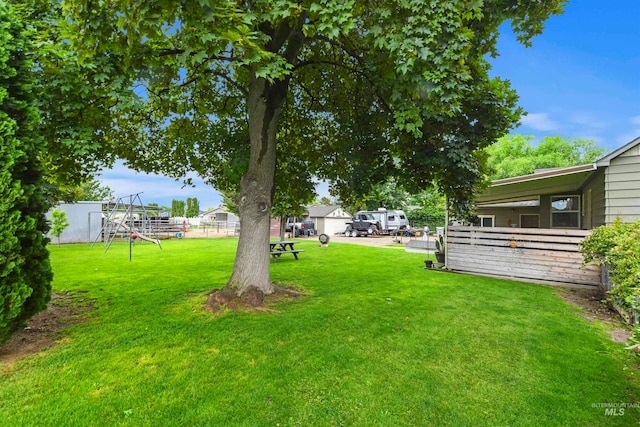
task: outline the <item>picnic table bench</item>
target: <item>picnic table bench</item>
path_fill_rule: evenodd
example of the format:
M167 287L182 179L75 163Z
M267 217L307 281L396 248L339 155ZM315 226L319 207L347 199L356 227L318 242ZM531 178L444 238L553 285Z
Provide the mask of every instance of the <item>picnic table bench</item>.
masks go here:
M290 253L294 256L297 261L298 259L298 253L305 251L301 250L293 249L296 242L290 241L271 241L270 244L270 254L273 258L274 261L277 261L277 258L283 254Z

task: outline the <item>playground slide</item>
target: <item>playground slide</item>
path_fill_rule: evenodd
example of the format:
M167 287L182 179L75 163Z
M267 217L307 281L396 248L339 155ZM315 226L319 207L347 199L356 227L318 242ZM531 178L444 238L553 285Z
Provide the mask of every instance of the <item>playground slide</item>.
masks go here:
M157 239L153 239L145 236L140 233L135 232L131 232L131 237L135 239L138 238L151 242L155 244L159 244L158 240ZM125 224L119 224L117 225L125 230L125 231L130 232L132 231L130 227Z
M118 227L124 229L126 231L131 231L131 228L125 224L123 223L115 223Z
M153 239L145 236L139 233L132 233L131 237L135 239L135 238L139 238L143 240L144 240L157 244L159 243L157 239Z

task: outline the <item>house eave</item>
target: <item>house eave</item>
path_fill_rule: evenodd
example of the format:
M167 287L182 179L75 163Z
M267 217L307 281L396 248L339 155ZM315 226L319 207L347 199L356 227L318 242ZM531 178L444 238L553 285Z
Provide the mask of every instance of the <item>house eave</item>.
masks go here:
M609 166L611 160L615 158L629 150L640 143L640 137L637 137L625 145L609 153L602 158L596 161L596 165L599 167L604 167Z
M551 169L532 174L492 181L492 187L494 187L522 182L533 181L552 177L556 177L584 172L594 171L598 168L595 163L570 167Z
M488 188L481 194L477 197L476 202L480 205L528 201L537 199L540 195L553 194L570 194L578 191L583 186L585 181L595 172L597 168L595 164L591 164L574 167L564 168L546 171L540 173L494 181L492 186Z

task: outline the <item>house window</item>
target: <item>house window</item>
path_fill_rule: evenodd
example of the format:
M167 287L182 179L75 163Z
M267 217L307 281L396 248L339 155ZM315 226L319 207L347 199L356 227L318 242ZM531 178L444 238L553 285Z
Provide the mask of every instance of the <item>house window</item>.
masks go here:
M580 196L551 196L551 228L580 228Z
M494 227L495 217L495 215L480 215L478 216L479 222L479 226L482 227Z

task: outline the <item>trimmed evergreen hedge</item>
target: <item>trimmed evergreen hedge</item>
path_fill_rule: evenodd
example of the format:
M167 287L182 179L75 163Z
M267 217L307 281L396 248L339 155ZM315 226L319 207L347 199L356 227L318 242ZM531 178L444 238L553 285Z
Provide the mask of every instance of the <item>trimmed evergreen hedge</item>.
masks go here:
M0 219L0 312L0 343L8 339L12 331L20 327L36 313L44 309L50 298L52 274L47 247L48 240L45 236L48 226L45 216L48 206L42 194L42 170L38 159L42 144L38 131L39 115L34 105L35 89L32 64L28 57L30 47L24 34L22 25L6 2L0 0Z

